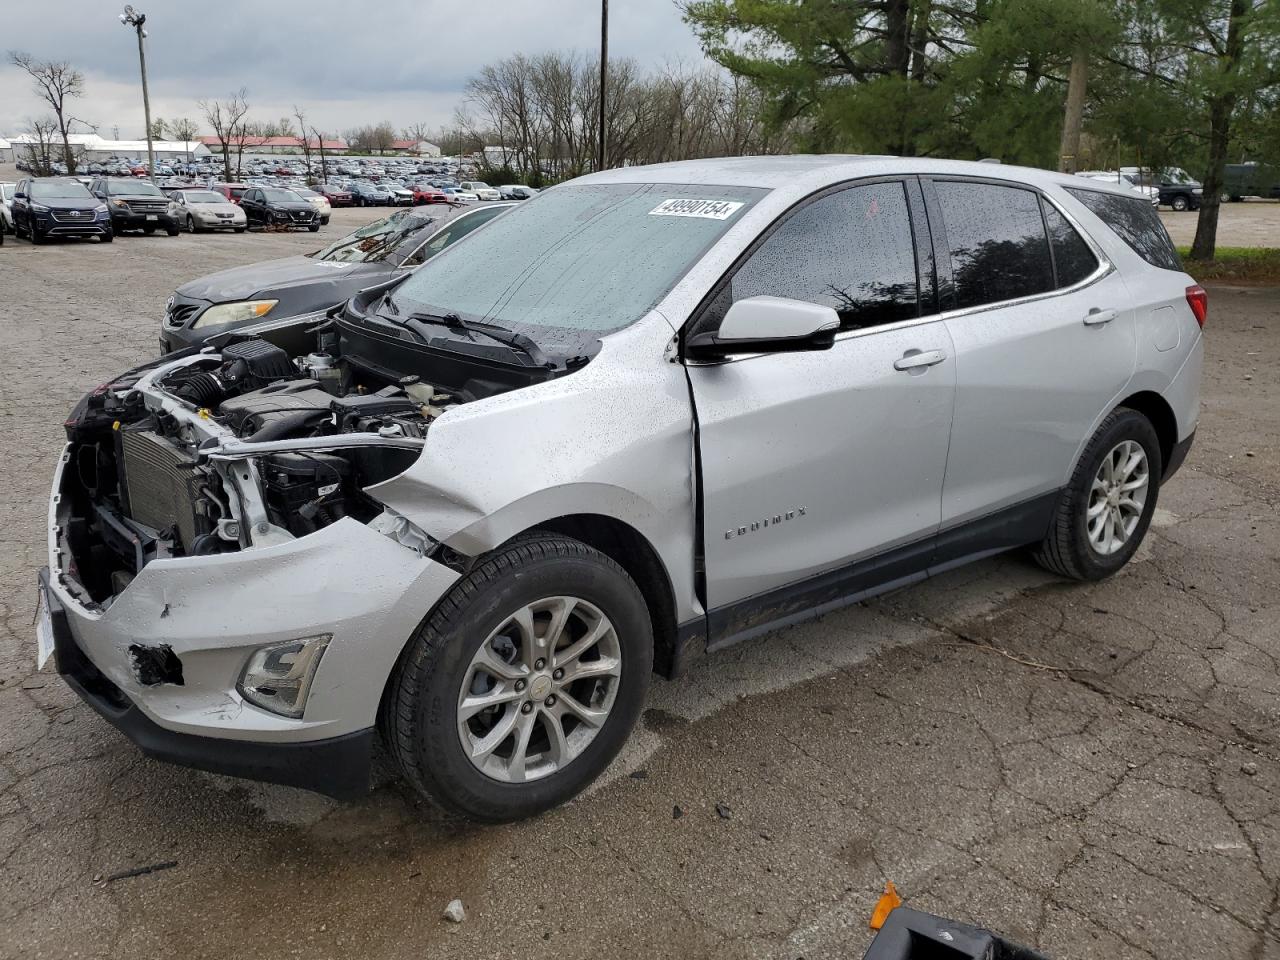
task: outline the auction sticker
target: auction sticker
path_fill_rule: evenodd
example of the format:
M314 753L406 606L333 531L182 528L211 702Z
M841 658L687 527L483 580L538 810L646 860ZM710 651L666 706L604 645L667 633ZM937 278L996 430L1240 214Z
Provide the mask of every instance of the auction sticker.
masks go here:
M650 211L650 215L663 216L692 217L719 220L726 220L746 204L744 202L719 200L673 198L664 200L656 207Z

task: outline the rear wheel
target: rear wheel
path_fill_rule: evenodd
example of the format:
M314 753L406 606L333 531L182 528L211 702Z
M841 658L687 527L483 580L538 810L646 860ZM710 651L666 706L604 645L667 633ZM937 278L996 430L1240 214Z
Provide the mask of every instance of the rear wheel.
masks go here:
M1060 575L1082 580L1099 580L1114 574L1132 557L1146 533L1156 505L1163 466L1161 450L1154 428L1143 414L1122 406L1106 417L1084 451L1069 484L1062 493L1048 533L1034 554L1039 564Z
M1172 198L1171 203L1172 209L1179 212L1187 210L1189 206L1189 202L1185 196L1179 195Z
M648 611L636 585L615 561L579 541L550 534L522 538L496 551L454 586L409 642L388 688L381 721L385 739L410 783L452 811L479 820L497 822L532 816L571 799L606 768L628 737L642 707L652 666L652 629Z

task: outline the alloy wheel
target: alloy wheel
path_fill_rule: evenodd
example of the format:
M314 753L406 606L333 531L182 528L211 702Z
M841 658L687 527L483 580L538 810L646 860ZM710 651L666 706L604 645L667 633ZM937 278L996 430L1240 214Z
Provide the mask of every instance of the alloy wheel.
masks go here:
M493 779L514 784L542 778L560 771L580 755L604 727L617 695L622 669L621 646L613 624L598 607L580 598L561 596L541 599L516 610L480 645L464 675L457 703L457 730L464 752L476 768Z
M1125 440L1115 446L1103 459L1091 485L1087 518L1088 536L1092 549L1100 555L1109 556L1119 551L1126 545L1138 526L1144 511L1150 485L1149 462L1144 448L1135 441Z

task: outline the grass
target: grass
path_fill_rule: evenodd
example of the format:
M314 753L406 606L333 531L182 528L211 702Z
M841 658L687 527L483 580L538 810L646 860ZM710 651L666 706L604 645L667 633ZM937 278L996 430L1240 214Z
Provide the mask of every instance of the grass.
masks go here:
M1189 260L1189 247L1178 247L1184 262L1184 269L1199 282L1280 285L1280 248L1236 247L1218 247L1212 261Z

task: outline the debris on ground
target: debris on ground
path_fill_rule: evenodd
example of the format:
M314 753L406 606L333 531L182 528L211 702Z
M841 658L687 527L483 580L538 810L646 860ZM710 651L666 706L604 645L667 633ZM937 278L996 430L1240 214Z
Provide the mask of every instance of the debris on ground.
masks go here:
M1241 770L1245 775L1252 776L1256 775L1258 771L1258 766L1255 762L1249 761L1241 764Z
M883 893L877 903L869 920L869 927L873 930L880 930L883 926L889 915L893 910L902 905L902 900L892 881L886 881Z
M684 811L682 809L679 805L674 805L672 815L674 820L678 820L684 815Z
M178 861L174 860L143 866L136 867L108 875L105 880L109 882L141 876L173 868L178 865Z
M444 911L443 915L444 919L456 924L460 924L465 920L466 916L464 905L460 899L454 899L449 902Z
M629 777L634 780L647 780L649 775L646 769L638 769L629 773Z
M715 806L716 812L719 817L726 820L731 819L732 815L732 809L723 803L717 803Z

